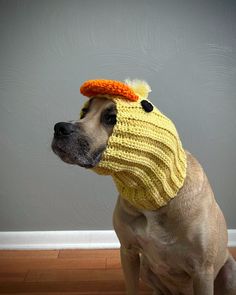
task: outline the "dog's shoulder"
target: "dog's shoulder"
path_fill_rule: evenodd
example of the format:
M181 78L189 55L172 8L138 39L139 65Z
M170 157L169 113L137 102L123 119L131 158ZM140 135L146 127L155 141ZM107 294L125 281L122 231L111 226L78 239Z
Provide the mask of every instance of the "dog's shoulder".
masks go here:
M190 151L185 150L187 159L187 166L186 177L183 185L181 189L179 190L178 195L191 194L191 196L193 196L199 194L203 189L205 185L208 185L208 181L205 173L203 168L195 156L189 152Z

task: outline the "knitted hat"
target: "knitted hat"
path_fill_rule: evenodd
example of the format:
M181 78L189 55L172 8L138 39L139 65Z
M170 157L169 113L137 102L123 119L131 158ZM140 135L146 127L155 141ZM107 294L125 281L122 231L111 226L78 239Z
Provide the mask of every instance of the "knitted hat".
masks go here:
M132 204L135 208L153 210L166 205L171 199L175 197L179 190L183 185L186 174L186 155L173 122L163 114L147 100L148 94L151 90L149 86L146 82L137 80L132 81L128 80L124 83L118 81L108 80L88 80L79 88L82 94L89 97L104 96L110 99L116 104L117 114L116 122L112 134L109 138L106 149L103 154L101 160L93 170L98 174L111 175L121 196Z

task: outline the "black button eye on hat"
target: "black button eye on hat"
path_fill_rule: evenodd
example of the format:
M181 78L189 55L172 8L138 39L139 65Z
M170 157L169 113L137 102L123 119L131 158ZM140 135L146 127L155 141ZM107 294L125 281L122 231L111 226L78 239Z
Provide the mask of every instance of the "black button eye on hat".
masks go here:
M149 102L146 100L142 100L141 103L143 109L147 112L151 112L153 109L153 105Z

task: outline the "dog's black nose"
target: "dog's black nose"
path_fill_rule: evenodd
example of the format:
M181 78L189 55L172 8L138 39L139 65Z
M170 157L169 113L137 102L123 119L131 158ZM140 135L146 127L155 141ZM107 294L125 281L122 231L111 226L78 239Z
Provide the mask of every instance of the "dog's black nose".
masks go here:
M65 122L58 122L60 123L56 123L54 127L54 133L55 131L54 135L57 137L62 137L71 135L71 133L73 133L75 129L73 124Z

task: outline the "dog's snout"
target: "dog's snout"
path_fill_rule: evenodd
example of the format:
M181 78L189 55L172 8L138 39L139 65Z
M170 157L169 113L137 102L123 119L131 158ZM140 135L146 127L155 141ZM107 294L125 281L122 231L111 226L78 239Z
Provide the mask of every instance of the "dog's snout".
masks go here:
M56 137L62 137L71 135L75 130L75 128L73 124L72 123L62 122L58 122L60 123L56 123L54 127L54 132L56 133L54 133Z

